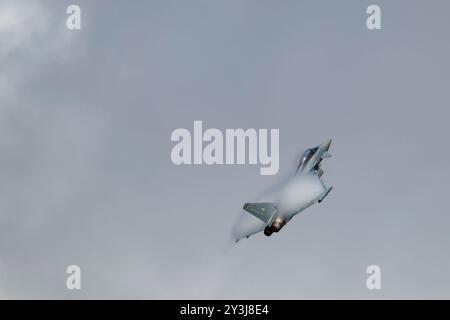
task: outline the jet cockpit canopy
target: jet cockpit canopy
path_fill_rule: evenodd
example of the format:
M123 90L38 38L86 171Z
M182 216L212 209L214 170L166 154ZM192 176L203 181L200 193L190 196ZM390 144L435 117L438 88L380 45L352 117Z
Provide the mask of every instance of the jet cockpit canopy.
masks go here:
M317 150L318 148L316 147L314 148L310 148L305 150L302 156L298 166L297 171L298 171L304 168L304 167L312 157Z

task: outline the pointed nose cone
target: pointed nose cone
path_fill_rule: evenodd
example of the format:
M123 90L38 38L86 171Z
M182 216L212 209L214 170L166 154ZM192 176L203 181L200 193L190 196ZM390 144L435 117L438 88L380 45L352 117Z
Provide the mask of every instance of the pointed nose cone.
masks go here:
M333 139L329 139L323 143L322 144L323 148L327 151L329 150L332 140Z

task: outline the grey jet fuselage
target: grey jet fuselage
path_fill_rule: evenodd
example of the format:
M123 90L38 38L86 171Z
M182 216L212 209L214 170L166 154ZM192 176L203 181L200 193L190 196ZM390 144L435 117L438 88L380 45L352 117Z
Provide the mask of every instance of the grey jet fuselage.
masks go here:
M331 143L330 139L316 147L307 149L303 154L301 158L294 177L281 189L275 202L255 203L246 203L242 208L267 224L264 229L265 236L270 236L274 232L279 232L284 225L291 220L294 216L307 208L317 202L321 202L328 194L331 191L332 187L327 188L321 178L323 171L320 166L322 159L327 158L332 156L328 153Z

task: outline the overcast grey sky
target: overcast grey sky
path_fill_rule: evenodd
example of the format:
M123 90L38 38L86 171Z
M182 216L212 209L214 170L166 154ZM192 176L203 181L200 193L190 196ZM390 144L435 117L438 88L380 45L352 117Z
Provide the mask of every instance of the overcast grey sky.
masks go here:
M289 298L450 298L450 207L447 196L450 177L449 125L450 23L448 1L278 1L270 0L184 1L18 1L0 0L0 298ZM322 204L310 208L270 239L260 234L231 246L227 243L232 226L243 204L294 171L299 151L318 144L328 137L333 138L332 159L326 159L324 181L335 188ZM280 173L275 176L260 176L258 166L174 166L170 159L170 135L175 128L192 128L193 120L202 120L206 128L280 128ZM70 291L65 288L65 268L72 263L82 267L82 291ZM382 30L370 31L365 27L367 5L377 3L382 9ZM66 30L66 7L74 2L82 8L82 30ZM366 290L366 268L373 263L382 268L382 290Z

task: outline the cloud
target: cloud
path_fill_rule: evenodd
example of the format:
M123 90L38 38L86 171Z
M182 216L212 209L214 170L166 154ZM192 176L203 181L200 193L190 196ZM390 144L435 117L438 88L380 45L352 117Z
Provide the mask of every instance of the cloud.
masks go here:
M47 14L38 3L32 2L22 3L24 2L9 2L0 4L0 37L2 41L0 43L0 53L3 56L10 54L14 51L22 49L28 46L33 41L35 37L39 36L43 37L47 35L48 29L48 16Z
M14 143L14 134L11 129L11 119L21 117L26 120L26 113L31 112L36 108L28 95L27 84L31 81L36 81L38 75L44 70L49 61L60 60L70 60L70 44L76 40L77 35L66 30L62 23L58 23L60 19L43 5L36 2L26 2L8 1L0 4L0 59L1 63L0 70L0 143L5 144Z
M77 38L77 34L67 30L62 22L61 15L57 16L50 10L43 5L36 2L26 2L8 1L0 4L0 59L2 62L0 69L0 98L3 102L7 102L11 103L16 101L18 92L20 88L30 76L34 74L39 67L44 66L46 61L57 58L62 59L70 59L70 49L69 45ZM9 105L2 103L1 109L4 110Z

